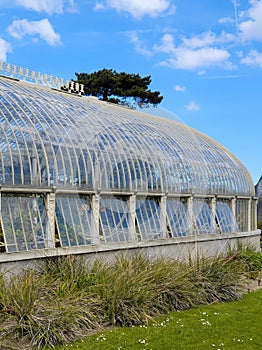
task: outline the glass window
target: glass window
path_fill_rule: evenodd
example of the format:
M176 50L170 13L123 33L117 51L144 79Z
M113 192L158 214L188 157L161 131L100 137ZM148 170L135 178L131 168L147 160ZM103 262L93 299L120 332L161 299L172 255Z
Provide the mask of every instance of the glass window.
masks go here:
M47 215L45 205L44 196L40 195L29 195L2 193L1 198L2 226L7 252L26 251L30 250L47 248L53 245L52 239L48 237Z
M91 244L96 243L97 231L94 220L93 216L93 212L91 206L91 200L90 196L86 195L82 195L58 195L56 199L56 220L58 231L59 236L62 247L79 246Z
M248 230L248 206L249 200L247 199L237 199L236 206L236 218L240 232L247 232Z
M148 197L138 197L136 200L136 214L138 229L142 240L158 239L162 238L166 238L168 237L166 225L166 220L163 216L160 205L160 198L147 196Z
M106 242L110 242L133 241L135 238L135 234L134 225L131 217L128 203L129 197L125 196L102 196L100 200L100 220L102 229Z
M194 235L193 223L188 210L187 205L186 199L180 198L168 198L167 201L167 214L168 228L169 228L171 232L173 237L187 236L191 236Z
M193 209L196 227L199 234L213 234L218 232L218 230L213 213L212 209L210 205L210 200L206 199L203 199L195 198L193 202Z
M257 218L257 200L252 200L251 209L251 231L253 231L257 229L257 224L256 226Z
M230 205L230 200L228 199L218 199L216 203L216 215L219 226L220 229L222 233L239 232L238 224L237 223Z

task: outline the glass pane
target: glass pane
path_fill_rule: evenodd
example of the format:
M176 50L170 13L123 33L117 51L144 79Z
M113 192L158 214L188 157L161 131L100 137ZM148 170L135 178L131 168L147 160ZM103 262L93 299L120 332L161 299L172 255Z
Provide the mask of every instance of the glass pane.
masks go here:
M91 206L91 201L90 196L86 195L58 195L56 199L56 219L61 246L78 246L91 244L95 244L98 236L93 216L93 212Z
M128 203L128 197L115 196L102 196L100 202L100 219L106 242L132 241L135 239L135 234L134 225L131 217L129 208Z
M256 200L252 200L251 211L251 230L253 231L257 229L256 225L257 217L257 202Z
M239 229L240 232L244 232L248 231L248 204L249 200L247 199L237 199L236 208L236 217Z
M195 223L199 234L213 234L218 232L218 230L212 210L207 199L194 199L193 204L193 210L195 219Z
M238 232L239 230L237 223L231 208L229 200L223 199L219 199L216 204L216 215L221 232L223 233Z
M136 215L138 227L142 240L158 239L162 238L166 238L168 237L166 225L165 221L166 221L162 214L160 206L160 199L156 197L151 197L141 197L136 199Z
M52 246L52 242L49 241L47 219L47 215L43 196L31 195L18 195L2 193L1 201L2 209L2 223L5 242L7 252L23 251L27 250L47 248Z
M168 198L167 201L167 217L169 228L171 232L173 237L185 236L189 236L194 235L194 232L192 220L191 220L185 199L173 198Z

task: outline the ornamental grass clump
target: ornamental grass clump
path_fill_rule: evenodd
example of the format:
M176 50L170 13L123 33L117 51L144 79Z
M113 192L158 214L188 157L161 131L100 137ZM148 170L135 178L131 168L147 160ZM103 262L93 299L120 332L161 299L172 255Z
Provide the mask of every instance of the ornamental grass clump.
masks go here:
M195 306L197 296L196 292L192 287L192 283L190 279L191 270L187 263L161 257L152 260L151 265L152 269L150 278L154 286L154 297L152 300L152 304L160 313L176 310L185 310Z
M172 311L188 309L203 304L239 299L243 291L240 276L243 266L235 256L210 258L201 257L187 262L160 257L152 258L142 254L135 254L120 255L116 254L114 261L109 263L98 259L94 261L72 256L47 259L45 266L36 270L26 271L17 275L0 277L0 346L19 349L23 348L34 349L67 343L109 326L120 326L143 325L156 316Z
M94 284L92 280L92 266L87 264L87 263L84 259L77 256L67 256L65 257L57 257L51 258L46 261L46 264L41 272L49 276L49 278L65 286L69 289L74 292L83 290L87 290L89 286ZM97 261L93 264L96 265Z
M17 344L26 344L31 348L40 348L46 345L50 345L63 344L81 337L86 334L90 329L94 329L98 330L100 328L101 302L88 293L82 293L73 287L74 282L67 284L44 273L40 274L35 271L30 271L17 276L13 276L8 280L2 281L0 291L1 306L0 323L0 338L2 343L6 345L11 342L13 347Z
M190 269L187 268L185 263L178 262L170 259L160 258L153 259L143 255L138 254L133 256L117 256L114 264L109 267L108 274L98 290L101 298L104 302L104 306L109 322L114 325L119 325L123 326L143 324L153 317L172 310L184 310L196 305L196 301L197 294L192 288L192 284L189 279L189 275Z
M261 252L257 252L251 249L247 249L242 251L237 254L236 258L237 262L243 266L243 271L247 277L252 279L256 279L262 275L262 254Z
M8 339L13 338L14 342L18 341L22 341L26 338L31 339L35 334L35 330L34 326L37 316L36 314L37 304L43 302L45 283L32 272L29 272L24 274L12 277L10 280L6 281L2 278L0 289L1 311L0 317L1 327L1 340L6 338Z
M148 257L140 255L130 256L121 256L116 257L115 263L111 265L103 276L103 281L94 287L99 294L104 303L105 314L110 324L117 325L126 326L142 324L152 317L158 314L159 310L155 307L153 303L155 296L155 290L156 286L154 281L151 277L152 273L152 268L150 259Z
M243 286L241 278L241 270L236 262L229 257L220 256L216 257L205 257L201 256L190 262L191 270L191 280L193 288L197 294L197 304L207 304L209 303L226 301L237 300L243 295Z

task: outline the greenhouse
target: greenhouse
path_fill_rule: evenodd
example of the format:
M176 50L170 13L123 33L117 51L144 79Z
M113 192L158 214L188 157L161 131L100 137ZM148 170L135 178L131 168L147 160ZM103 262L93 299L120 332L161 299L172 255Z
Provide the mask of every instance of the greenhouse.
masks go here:
M0 156L1 210L1 244L0 262L13 261L56 255L106 252L130 249L149 249L172 255L177 253L176 247L183 250L190 246L217 252L229 243L245 242L259 248L260 231L256 230L256 199L252 179L244 165L225 148L207 136L181 123L121 106L100 101L93 97L82 96L81 87L74 87L71 92L60 91L58 79L28 71L17 71L15 66L1 65L0 92L1 151Z

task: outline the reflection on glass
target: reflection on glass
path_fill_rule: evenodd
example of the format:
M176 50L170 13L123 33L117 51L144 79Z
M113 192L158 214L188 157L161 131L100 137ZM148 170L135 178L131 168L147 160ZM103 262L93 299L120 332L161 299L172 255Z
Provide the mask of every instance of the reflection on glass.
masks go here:
M132 241L135 239L134 234L134 225L131 217L129 208L128 203L128 197L122 196L102 196L100 200L100 216L101 224L105 239L106 242L115 242Z
M209 204L209 200L205 199L194 199L193 205L193 209L196 227L199 234L213 234L218 232L218 230L212 210Z
M190 217L186 202L186 200L182 198L168 198L167 201L167 216L168 226L171 232L173 237L186 236L190 236L194 235L193 223Z
M7 252L26 251L36 249L48 248L53 245L49 240L47 230L47 217L44 200L44 196L32 195L22 195L2 193L1 197L2 223L5 242Z
M236 217L240 233L241 232L247 232L248 230L248 206L249 200L247 199L237 199L236 206Z
M229 200L225 199L218 199L216 203L216 215L220 229L222 233L239 232L238 225L232 211Z
M60 240L62 247L79 246L91 244L96 242L97 232L93 216L93 212L91 206L91 201L90 196L86 195L58 195L56 199L56 219L58 230Z
M164 238L168 237L166 226L165 218L163 216L160 206L160 198L156 197L152 197L148 196L149 197L138 197L136 200L136 214L138 229L142 240L147 240Z

